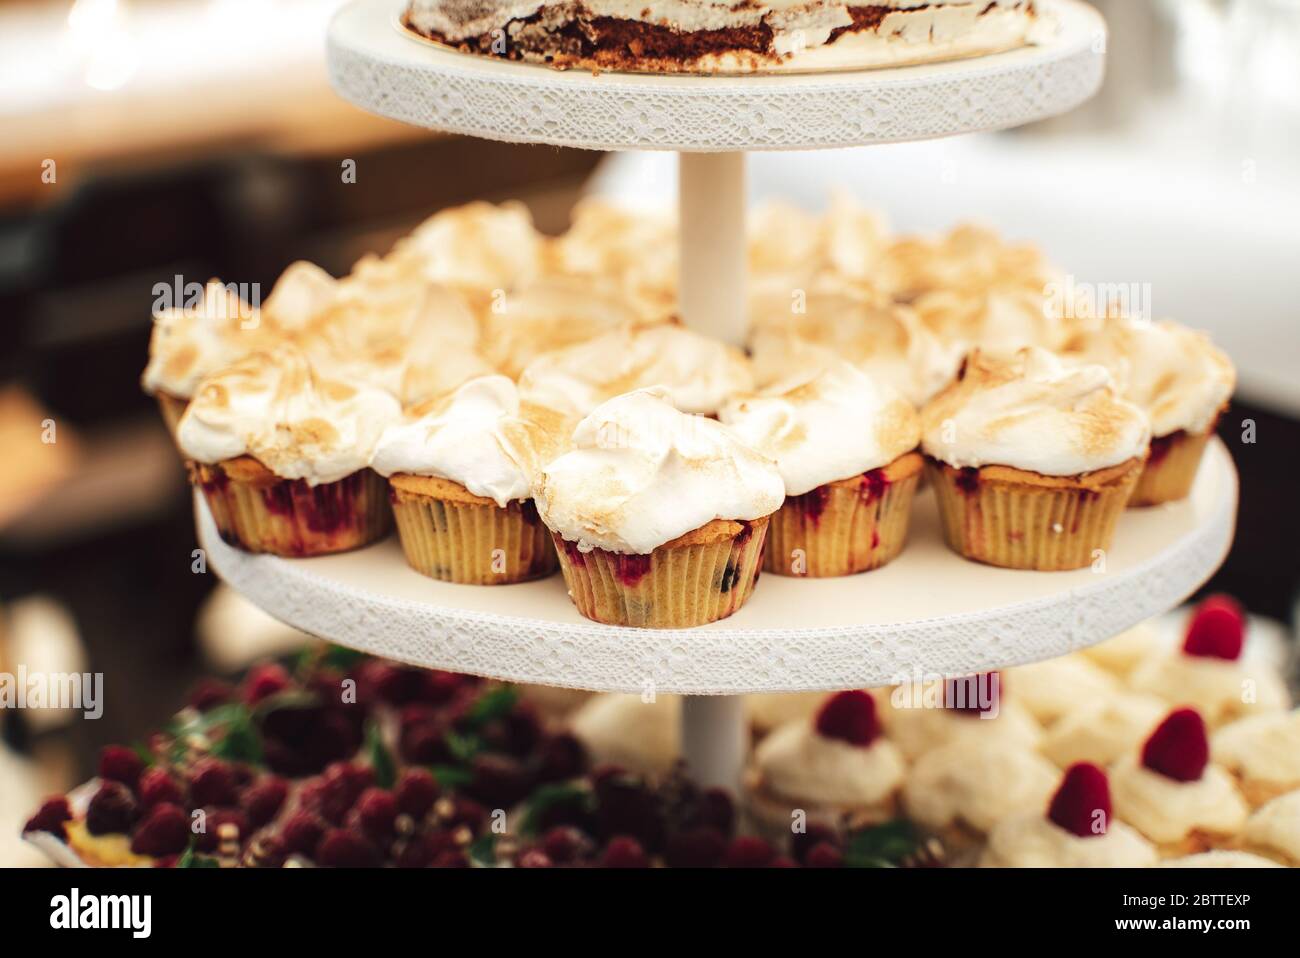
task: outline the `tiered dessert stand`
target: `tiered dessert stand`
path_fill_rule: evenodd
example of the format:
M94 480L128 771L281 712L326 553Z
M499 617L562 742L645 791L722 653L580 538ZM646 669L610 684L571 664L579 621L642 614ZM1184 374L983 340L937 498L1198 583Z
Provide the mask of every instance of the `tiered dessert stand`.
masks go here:
M1110 552L1093 569L1046 573L1003 570L965 561L944 547L932 495L919 495L908 546L896 562L862 576L809 580L767 575L738 614L709 626L685 630L626 629L589 622L575 612L560 577L502 587L461 586L429 580L408 568L394 539L350 554L298 560L246 554L223 544L200 497L196 502L199 533L213 569L249 599L290 624L338 643L415 664L523 682L611 691L684 694L683 751L692 774L705 784L736 785L747 746L741 694L860 687L985 670L1049 658L1105 639L1180 602L1222 563L1234 531L1238 480L1226 448L1212 443L1191 496L1184 502L1125 514ZM911 140L1013 126L1071 109L1098 89L1103 70L1106 25L1091 8L1073 0L1038 3L1056 25L1035 46L984 58L908 68L793 76L698 77L567 72L452 52L404 33L397 21L403 0L354 0L335 17L329 32L330 72L337 91L364 108L414 124L495 139L597 149L672 149L680 154L681 310L687 325L739 344L745 332L744 150L821 148Z

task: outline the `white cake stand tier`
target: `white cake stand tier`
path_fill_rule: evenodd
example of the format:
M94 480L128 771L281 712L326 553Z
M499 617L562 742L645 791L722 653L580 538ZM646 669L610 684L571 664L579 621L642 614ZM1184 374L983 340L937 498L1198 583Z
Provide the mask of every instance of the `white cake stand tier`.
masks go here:
M943 544L932 492L919 494L907 547L896 561L877 571L836 579L800 579L764 574L746 606L728 619L700 628L677 630L628 629L583 620L571 604L561 576L510 586L459 586L430 580L407 567L395 537L361 551L312 559L287 559L241 552L222 542L201 499L196 510L201 541L212 568L246 597L290 625L338 643L413 664L509 680L597 690L705 695L881 686L909 678L962 674L1050 658L1092 644L1172 607L1197 588L1221 564L1233 536L1237 501L1237 477L1227 449L1217 440L1211 444L1191 496L1184 502L1125 512L1103 567L1069 572L1027 572L1001 569L965 561Z

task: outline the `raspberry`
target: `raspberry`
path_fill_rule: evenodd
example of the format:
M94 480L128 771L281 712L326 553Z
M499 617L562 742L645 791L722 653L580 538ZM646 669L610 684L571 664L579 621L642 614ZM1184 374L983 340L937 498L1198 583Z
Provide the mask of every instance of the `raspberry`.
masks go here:
M396 866L402 868L421 868L430 867L439 856L448 851L456 852L454 840L450 833L435 831L417 835L410 839L397 857Z
M201 851L214 852L218 850L223 841L222 826L233 825L237 833L237 840L241 846L247 842L251 835L248 819L241 810L234 808L204 808L204 831L196 835L196 848Z
M537 775L540 782L547 783L567 780L580 776L586 768L588 760L585 747L576 737L568 733L563 733L548 738L542 745Z
M556 864L571 864L589 856L592 850L592 842L577 829L567 826L558 826L549 830L542 839L538 847Z
M141 774L138 785L139 800L142 807L146 809L165 803L179 806L184 804L183 792L180 786L165 769L156 766L145 769Z
M464 826L476 833L480 830L487 818L488 812L485 807L472 799L461 797L457 797L453 800L450 814L444 818L443 826L452 830Z
M463 677L454 673L438 670L425 670L420 673L415 692L415 700L441 706L451 700L463 684Z
M1240 657L1244 643L1245 625L1245 615L1239 604L1229 596L1219 594L1210 596L1197 606L1189 623L1183 645L1184 653L1193 656L1235 660Z
M56 796L48 799L42 804L34 816L28 820L23 829L24 833L41 831L50 833L62 838L65 834L64 824L73 818L67 799L61 796Z
M139 810L135 799L127 787L118 781L104 781L89 802L86 817L86 825L91 834L96 835L115 833L127 833L138 817Z
M413 700L419 690L421 679L420 670L410 669L379 660L373 660L363 664L358 671L358 685L367 704L372 704L375 698L393 705L403 705Z
M236 781L234 772L226 763L214 758L208 757L198 761L191 772L190 789L191 802L195 807L204 806L224 806L233 805L236 800Z
M833 843L822 841L811 847L804 861L805 867L812 868L837 868L843 866L843 855Z
M382 846L391 841L398 812L397 803L392 793L372 787L363 792L349 815L349 822L357 826L364 835Z
M234 689L227 683L214 678L202 678L189 691L188 700L189 705L200 712L205 712L231 701L234 696Z
M722 860L722 866L732 868L755 868L768 866L774 857L774 851L769 843L759 837L736 837L728 846Z
M727 841L720 831L708 826L702 826L671 836L668 840L664 854L665 860L669 867L680 868L706 868L713 867L720 863L727 849Z
M440 853L435 857L431 864L432 868L470 868L470 863L467 857L463 852L456 850L448 850Z
M325 834L316 849L315 860L319 866L329 868L352 868L377 867L382 861L377 849L362 836L354 832L341 829L332 829Z
M656 849L662 848L665 826L658 796L639 779L625 773L605 775L597 780L596 788L597 806L597 834L604 836L626 835L635 837L645 848Z
M508 808L518 803L531 792L533 785L531 778L517 760L509 756L489 753L476 756L472 765L473 779L466 792L476 799L492 808Z
M100 778L124 784L134 792L137 788L140 776L145 767L143 760L135 751L127 747L118 745L111 745L103 748L100 753L98 772Z
M287 670L277 663L265 663L252 667L243 684L243 700L250 705L254 705L270 696L292 687L292 679Z
M284 779L268 775L245 790L241 798L240 805L253 829L262 827L273 820L283 806L288 793L288 786Z
M1198 712L1188 707L1172 711L1144 743L1141 758L1143 766L1168 778L1181 782L1192 782L1200 779L1209 760L1209 747L1205 724Z
M799 868L798 863L788 856L776 856L768 863L767 867L772 868Z
M403 772L395 787L394 794L399 811L410 816L418 821L425 817L439 794L439 787L433 775L424 769L412 768Z
M131 851L136 854L157 857L179 854L186 848L190 836L189 817L183 809L175 804L163 802L152 807L138 825L131 842Z
M520 868L553 868L554 864L547 854L542 850L534 848L526 851L517 859L516 866Z
M834 829L823 824L815 823L808 823L806 831L799 833L793 833L791 840L791 851L796 861L806 864L807 857L812 848L822 843L828 843L833 847L837 845L838 837Z
M996 671L988 673L945 679L945 707L961 714L978 716L997 707L1004 682L1001 673Z
M308 810L300 810L291 816L284 825L281 834L285 846L288 852L311 857L323 837L325 830L325 825L319 816Z
M602 866L608 868L644 868L649 867L649 861L641 845L636 839L629 836L616 836L610 840L605 849L601 861Z
M1109 827L1111 812L1111 800L1107 776L1103 770L1094 764L1079 761L1068 768L1048 807L1048 818L1059 827L1079 837L1085 838L1104 835Z
M299 798L300 803L303 808L314 812L327 822L334 825L341 825L352 805L347 789L342 784L322 779L315 779L303 786Z
M418 765L447 764L454 760L446 744L443 730L438 724L429 721L416 724L405 725L402 729L399 740L399 750L401 755L407 762Z
M524 759L534 752L543 738L543 734L540 722L535 713L528 706L517 706L514 711L499 719L488 724L482 733L485 744L489 750L504 752L516 758Z
M876 715L874 701L867 692L860 690L848 690L836 694L826 701L818 712L815 722L817 732L825 737L839 740L858 747L869 746L881 735L881 727Z

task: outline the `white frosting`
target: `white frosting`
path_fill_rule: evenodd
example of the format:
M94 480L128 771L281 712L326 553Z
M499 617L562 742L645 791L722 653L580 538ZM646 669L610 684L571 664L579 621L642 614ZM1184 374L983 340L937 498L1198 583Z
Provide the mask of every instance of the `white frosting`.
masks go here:
M872 806L887 801L900 787L904 773L903 758L894 745L882 736L868 746L858 746L818 734L810 720L790 723L778 728L760 742L754 752L754 762L765 790L784 798L838 806Z
M593 764L611 763L635 772L665 774L671 771L679 756L681 706L677 695L660 694L650 704L635 694L600 694L591 698L570 717L569 728L585 745Z
M1058 772L1047 760L1028 748L1017 747L1004 740L966 739L936 748L922 755L912 768L904 789L904 802L908 815L925 827L940 828L959 823L981 832L989 832L998 821L1013 813L1033 811L1041 815L1057 784Z
M1110 821L1104 834L1081 837L1061 828L1040 812L1030 812L1010 816L999 822L991 833L980 863L981 867L1071 868L1124 867L1151 867L1157 863L1157 853L1154 846L1133 829L1119 821Z
M1130 824L1159 845L1180 842L1196 830L1220 836L1234 836L1247 822L1248 808L1232 779L1223 769L1213 764L1207 765L1199 780L1187 782L1179 781L1141 766L1137 755L1130 755L1116 764L1110 775L1114 815Z
M1157 652L1136 667L1128 680L1132 689L1153 693L1171 704L1185 704L1194 707L1212 727L1242 716L1286 710L1290 705L1290 697L1283 682L1271 666L1246 656L1234 661L1184 654L1181 649Z
M1249 846L1285 858L1291 865L1300 865L1300 791L1294 791L1278 797L1267 803L1252 815L1245 827L1243 835L1244 842Z
M1071 476L1102 469L1144 456L1150 439L1147 417L1135 406L1117 397L1108 371L1100 365L1070 366L1042 348L1027 348L1008 360L996 360L977 351L969 355L964 377L930 402L922 412L922 446L926 453L954 467L1009 466L1050 476Z
M746 695L743 702L747 717L751 724L761 731L769 731L787 723L809 719L826 699L829 692L810 692L778 693Z
M1142 661L1160 647L1159 634L1152 623L1142 623L1111 638L1081 650L1083 656L1110 673L1122 677L1127 676Z
M675 405L684 412L715 414L732 394L753 389L753 379L746 360L742 353L716 340L676 325L659 325L641 328L625 327L568 348L547 353L530 363L519 378L521 394L529 399L582 417L605 401L634 389L661 385L668 390Z
M561 274L568 277L581 277L587 289L597 284L610 289L610 296L643 321L661 321L671 318L677 311L677 290L679 247L675 218L659 210L634 210L588 197L575 207L570 228L553 245L554 260Z
M543 239L534 228L530 214L524 205L513 201L500 204L476 202L438 212L425 221L395 247L397 255L418 258L429 280L455 287L466 287L486 293L511 290L535 277L542 270Z
M1118 692L1119 686L1112 676L1078 656L1066 656L1004 670L1006 693L1023 705L1041 723L1048 725L1067 713L1086 705L1109 698Z
M1247 852L1215 849L1208 851L1162 861L1156 866L1163 868L1272 868L1285 867L1267 858Z
M756 520L776 512L785 496L783 484L773 462L741 443L729 429L713 420L680 412L671 404L667 391L657 387L628 393L600 406L579 423L572 437L575 448L544 467L535 494L539 514L548 527L584 550L598 548L621 553L644 554L715 519Z
M1081 760L1106 767L1141 746L1168 713L1168 705L1157 697L1136 693L1122 692L1081 704L1067 712L1049 728L1042 744L1043 753L1063 769Z
M307 261L296 261L286 268L276 282L263 305L263 312L278 326L286 330L299 331L306 329L334 305L339 295L340 282L318 266Z
M961 345L968 349L976 346L988 352L1008 354L1029 346L1053 348L1061 336L1060 320L1045 313L1043 292L1010 285L972 292L950 289L937 289L919 296L912 305L922 322L943 341Z
M404 422L390 425L379 439L370 465L385 477L398 473L441 477L464 485L471 493L494 500L500 506L531 497L531 487L542 465L559 451L568 433L561 416L549 410L522 406L514 383L504 376L492 375L470 380L442 400L429 404Z
M205 380L188 407L178 426L178 442L184 455L203 463L213 463L249 454L281 478L306 480L311 485L336 481L368 466L375 444L385 427L400 416L400 403L389 393L364 383L327 378L319 374L306 354L296 347L284 343L271 352L255 354Z
M1258 782L1272 785L1300 787L1300 710L1288 712L1251 716L1226 725L1215 733L1212 740L1212 752L1215 761L1240 776L1244 782Z
M1005 243L995 232L965 223L936 239L919 236L899 237L884 251L877 272L878 280L900 300L911 301L928 292L937 290L978 297L989 293L1021 290L1037 295L1042 304L1049 282L1057 278L1057 272L1034 245Z
M889 737L909 760L915 760L930 750L953 743L968 742L972 740L1005 742L1009 747L1031 750L1038 748L1042 735L1042 728L1018 702L1003 697L998 703L996 713L990 711L987 716L939 707L899 707L893 704L880 710ZM941 682L935 684L934 692L942 696L944 686Z
M1182 430L1195 434L1207 432L1230 399L1235 385L1235 370L1226 355L1212 345L1207 336L1168 321L1154 322L1122 318L1099 320L1091 331L1079 335L1067 346L1071 354L1109 367L1123 395L1148 413L1154 436L1164 436Z
M888 386L876 383L867 375L847 362L838 362L815 376L772 387L761 393L734 398L723 406L718 415L742 440L775 461L789 496L800 495L829 482L848 478L882 467L915 448L919 441L919 421L911 405Z

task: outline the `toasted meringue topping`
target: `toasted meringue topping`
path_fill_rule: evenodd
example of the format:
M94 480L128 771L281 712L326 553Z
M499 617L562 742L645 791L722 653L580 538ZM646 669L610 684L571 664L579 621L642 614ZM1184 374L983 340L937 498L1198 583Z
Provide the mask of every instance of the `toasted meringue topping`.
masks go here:
M579 423L573 434L574 449L551 462L543 470L535 492L539 514L548 527L584 550L598 548L621 553L644 554L715 519L754 520L773 514L784 499L784 488L774 463L742 443L728 428L713 420L681 412L673 406L666 388L656 387L634 391L604 403Z
M269 352L254 354L204 381L178 425L178 441L184 454L206 464L250 454L282 479L304 479L312 485L336 481L368 466L375 444L385 427L400 416L400 403L390 394L366 383L323 377L302 349L285 342Z
M800 495L818 486L879 468L916 448L920 433L918 417L910 404L889 387L879 383L849 363L840 361L814 376L774 387L761 393L734 398L721 409L718 417L748 444L776 462L789 496Z
M306 261L296 261L286 268L277 280L263 306L263 312L280 328L292 331L303 331L333 306L339 294L339 281L318 266Z
M1077 333L1064 347L1067 354L1104 365L1110 370L1122 395L1146 411L1151 420L1153 435L1164 436L1182 430L1192 433L1206 433L1229 400L1235 386L1235 371L1229 359L1202 334L1168 321L1155 323L1125 318L1098 319L1090 330Z
M909 302L932 290L953 290L978 293L994 289L1021 288L1041 295L1047 284L1055 278L1057 271L1047 263L1038 249L1030 244L1007 244L993 231L966 223L957 227L941 238L905 237L898 239L884 252L878 272L881 283L901 301Z
M619 299L643 321L665 321L677 313L678 246L677 228L673 217L654 211L628 209L590 197L580 202L574 209L570 229L554 242L552 251L557 269L564 275L594 279L610 285Z
M435 282L487 292L514 289L538 275L543 265L543 239L535 229L527 208L516 201L496 205L484 202L476 202L438 212L425 221L395 247L394 255L413 257L421 263L427 277Z
M572 426L553 410L521 403L515 384L503 375L489 375L469 380L447 397L414 408L406 421L390 425L381 436L371 461L375 471L387 476L399 473L434 476L460 483L474 494L493 499L500 506L531 497L531 487L542 465L560 451Z
M1063 337L1064 327L1058 317L1049 314L1045 306L1047 301L1041 291L1016 287L1010 287L972 292L944 289L928 292L914 299L912 306L924 325L944 342L1001 354L1014 352L1029 345L1050 349L1055 348Z
M1070 366L1043 349L1028 348L1000 361L977 350L969 355L962 378L930 402L922 412L922 447L927 454L955 467L1008 466L1053 476L1070 476L1098 470L1144 456L1150 438L1147 418L1136 406L1119 398L1106 369L1099 365Z
M520 391L526 398L582 416L607 400L632 390L657 385L667 387L674 404L684 412L714 414L732 394L752 389L753 381L748 362L739 350L674 324L645 327L623 327L587 342L539 356L520 375Z

